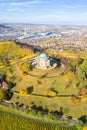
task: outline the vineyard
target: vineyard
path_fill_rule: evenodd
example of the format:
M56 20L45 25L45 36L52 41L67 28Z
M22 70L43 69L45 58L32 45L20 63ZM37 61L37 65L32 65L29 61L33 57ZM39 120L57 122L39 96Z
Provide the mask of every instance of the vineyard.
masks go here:
M25 117L19 116L12 114L8 113L0 112L0 129L3 130L77 130L77 129L75 126L71 127L67 127L57 125L59 124L53 123L53 124L49 122L49 123L45 121L44 122L39 120L31 119Z

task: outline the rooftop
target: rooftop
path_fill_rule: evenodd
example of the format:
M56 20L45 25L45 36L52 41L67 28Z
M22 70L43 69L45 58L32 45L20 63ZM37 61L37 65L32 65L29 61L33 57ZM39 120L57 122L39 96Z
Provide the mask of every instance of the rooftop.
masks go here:
M41 59L49 59L50 58L47 54L43 53L41 54L36 58Z

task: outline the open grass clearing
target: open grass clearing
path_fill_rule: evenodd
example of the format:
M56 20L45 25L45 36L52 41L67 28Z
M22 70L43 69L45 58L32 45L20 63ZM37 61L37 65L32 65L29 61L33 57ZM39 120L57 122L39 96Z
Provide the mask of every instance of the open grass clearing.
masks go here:
M53 98L41 97L43 98L36 96L20 96L18 99L16 93L13 98L11 100L12 102L16 102L16 100L21 103L24 103L24 105L28 105L30 106L34 105L41 106L44 108L48 108L50 112L51 111L59 111L60 107L63 107L63 112L65 116L71 116L75 118L78 118L82 116L83 115L87 115L87 108L86 110L87 106L87 100L84 100L80 102L77 104L72 104L70 98L68 97L59 97Z

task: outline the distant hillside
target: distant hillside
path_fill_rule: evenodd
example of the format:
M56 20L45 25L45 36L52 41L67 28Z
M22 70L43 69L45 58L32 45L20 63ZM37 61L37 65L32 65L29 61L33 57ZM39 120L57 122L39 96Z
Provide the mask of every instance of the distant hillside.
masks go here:
M0 28L9 28L11 27L1 24L0 23Z
M32 53L32 52L31 48L30 50L25 48L22 48L17 45L16 44L14 41L2 41L4 42L0 42L0 56L2 57L3 56L7 56L9 58L17 56L21 56L28 55Z

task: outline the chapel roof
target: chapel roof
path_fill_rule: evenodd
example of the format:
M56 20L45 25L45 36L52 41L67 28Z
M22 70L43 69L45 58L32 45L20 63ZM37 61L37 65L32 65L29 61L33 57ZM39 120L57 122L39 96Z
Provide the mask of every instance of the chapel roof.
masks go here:
M47 54L43 53L42 53L36 58L41 59L49 59L50 58Z

